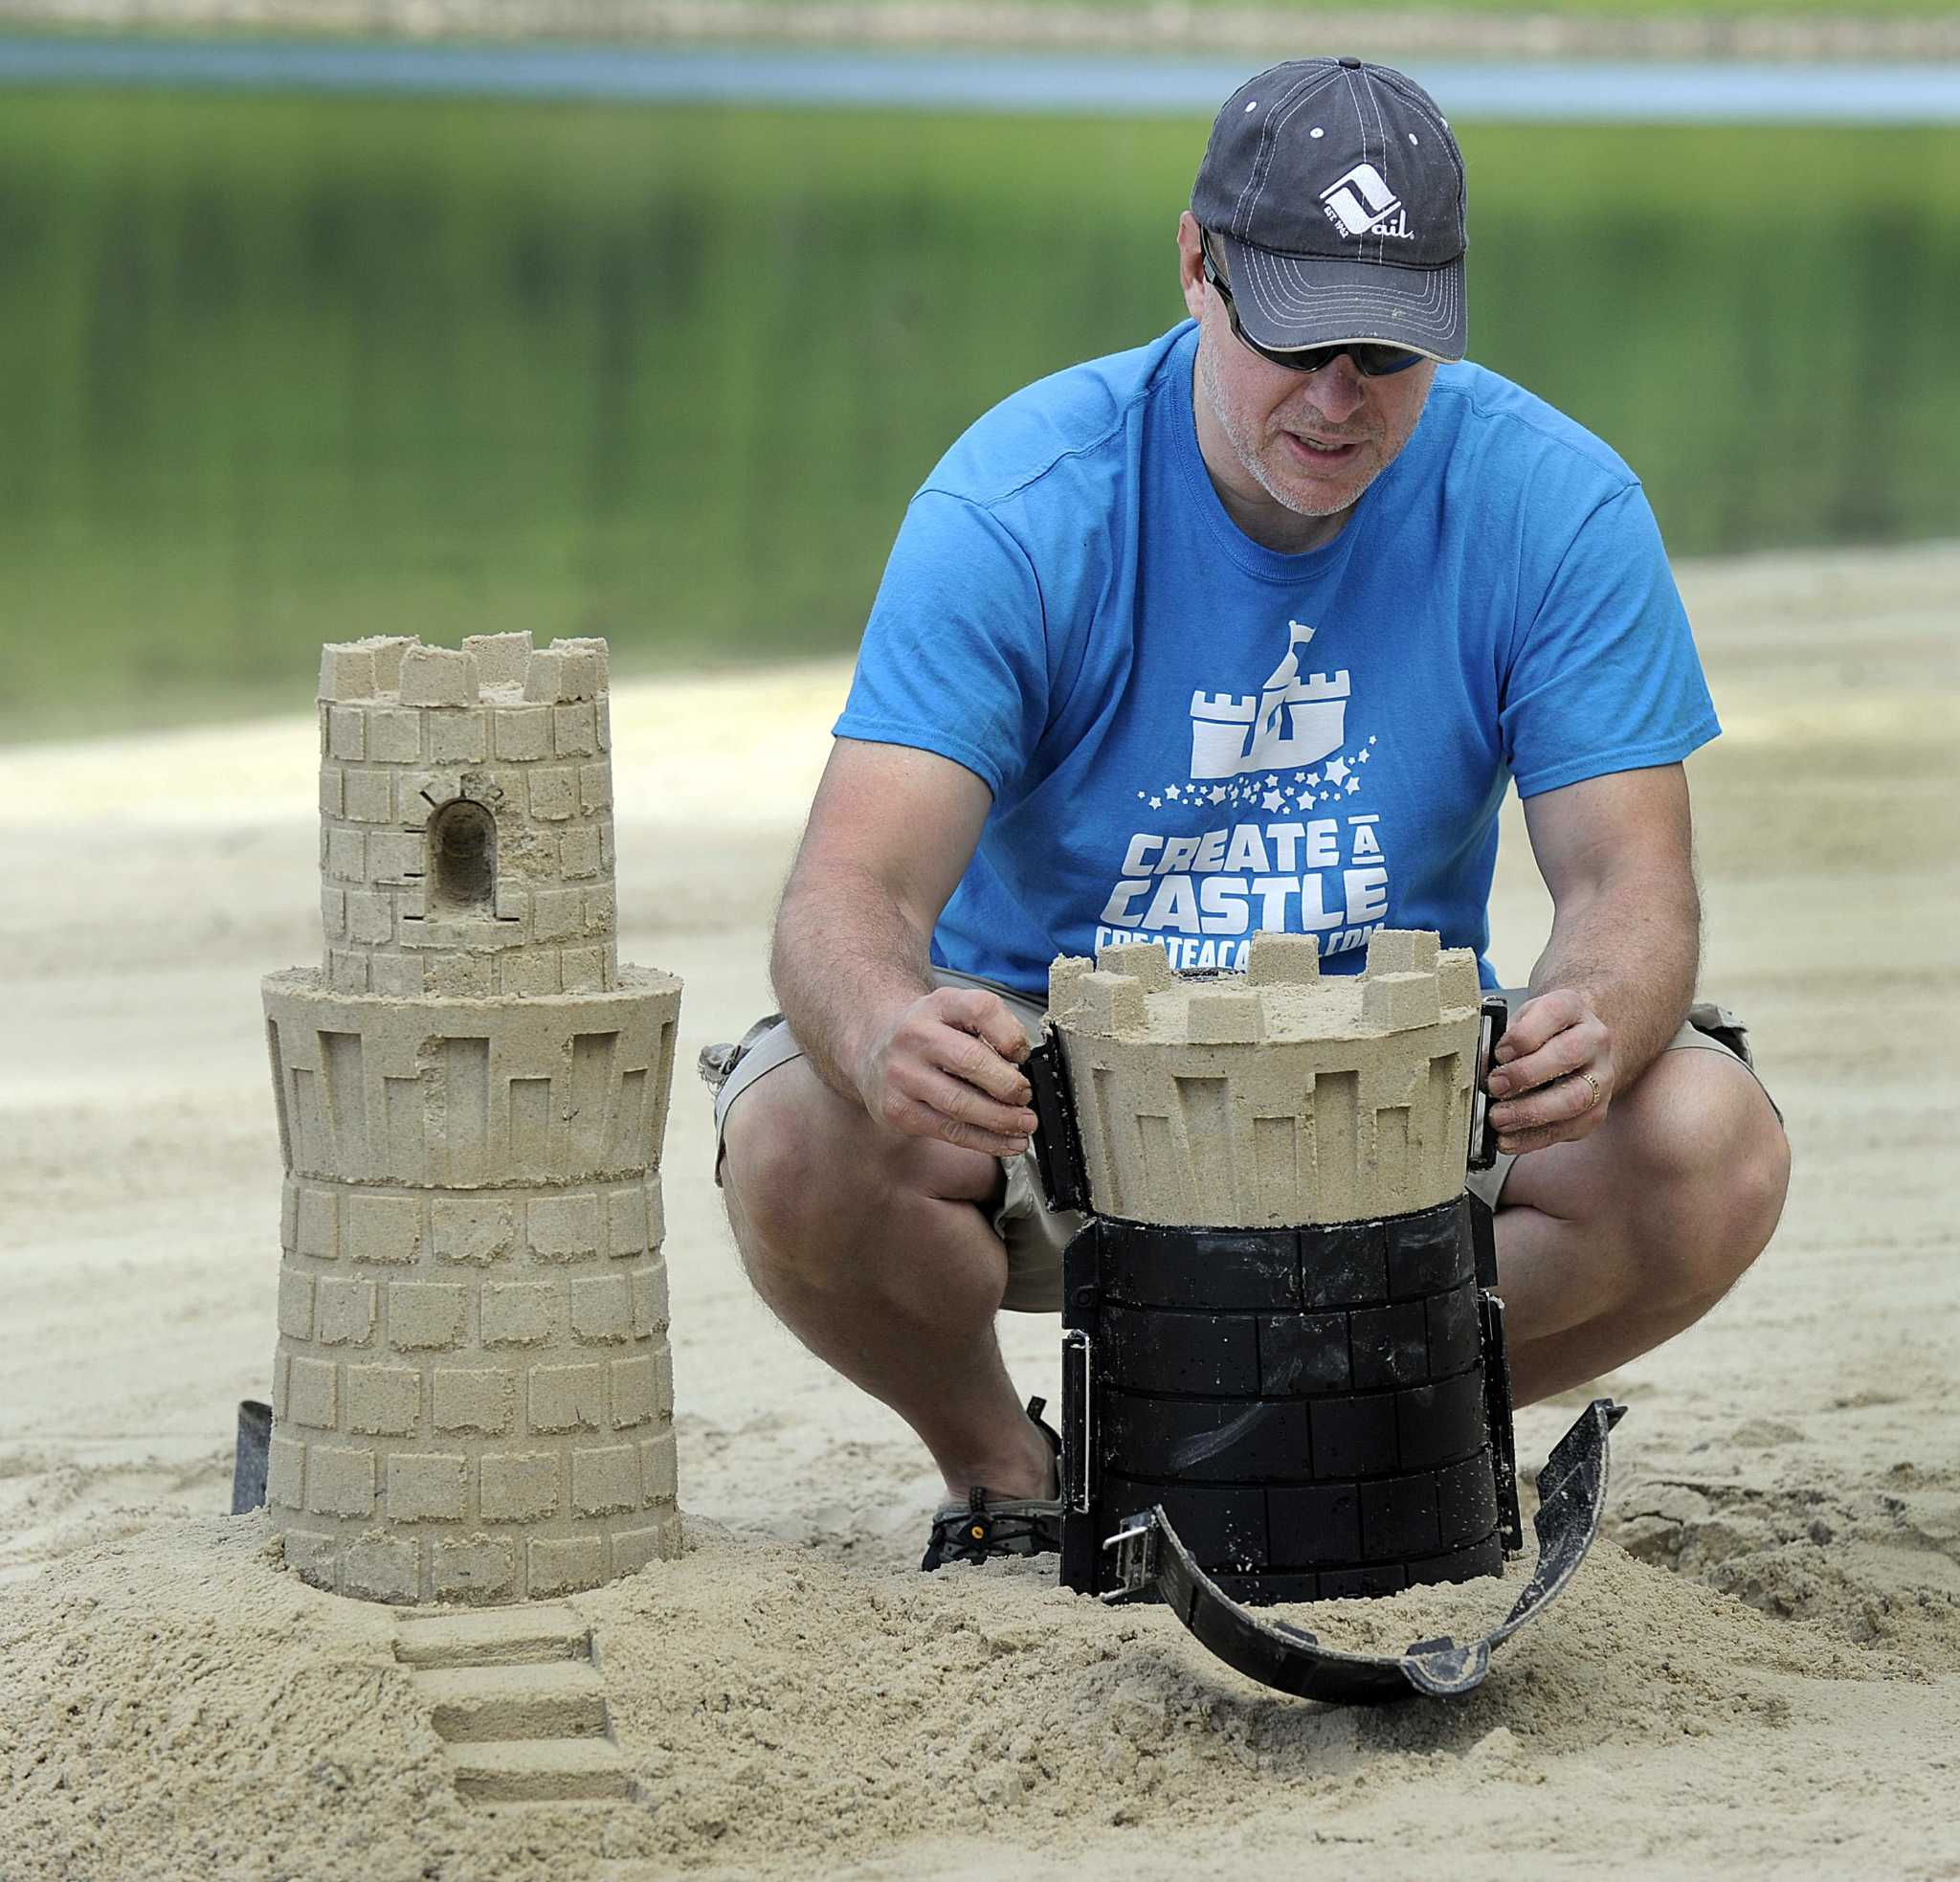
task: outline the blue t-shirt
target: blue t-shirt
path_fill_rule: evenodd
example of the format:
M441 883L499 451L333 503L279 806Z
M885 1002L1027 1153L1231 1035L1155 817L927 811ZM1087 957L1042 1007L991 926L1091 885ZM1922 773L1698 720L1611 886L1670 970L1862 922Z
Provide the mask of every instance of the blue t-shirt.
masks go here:
M1239 967L1258 930L1316 932L1330 971L1358 968L1369 933L1380 926L1438 930L1446 946L1474 948L1489 985L1487 903L1507 779L1526 797L1598 774L1678 762L1719 729L1656 524L1637 481L1617 455L1540 399L1474 364L1441 367L1415 432L1329 544L1302 554L1267 550L1236 528L1209 480L1197 443L1191 391L1197 329L1188 322L1149 346L1080 366L1030 386L980 418L951 449L910 504L871 615L838 736L929 750L972 770L993 794L978 849L937 926L934 960L1044 998L1050 960L1115 942L1156 942L1178 968Z

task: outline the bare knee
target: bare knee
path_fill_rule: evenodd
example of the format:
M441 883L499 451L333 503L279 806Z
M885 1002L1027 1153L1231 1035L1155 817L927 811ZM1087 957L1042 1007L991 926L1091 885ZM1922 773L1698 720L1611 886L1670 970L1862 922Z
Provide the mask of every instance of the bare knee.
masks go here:
M1635 1114L1625 1147L1622 1189L1639 1228L1650 1284L1673 1297L1709 1302L1725 1294L1766 1246L1780 1218L1791 1172L1788 1139L1763 1091L1744 1067L1708 1052L1682 1051L1663 1055L1630 1095Z
M729 1218L745 1261L759 1283L761 1266L820 1291L872 1285L896 1262L899 1280L915 1279L934 1230L943 1230L948 1205L985 1204L1002 1180L997 1160L931 1140L905 1137L885 1130L827 1089L799 1063L757 1080L731 1107L724 1121L722 1178Z
M833 1130L807 1092L797 1092L787 1066L754 1083L730 1108L724 1123L721 1180L730 1218L746 1255L757 1244L795 1248L826 1234L837 1209L835 1176L839 1161Z

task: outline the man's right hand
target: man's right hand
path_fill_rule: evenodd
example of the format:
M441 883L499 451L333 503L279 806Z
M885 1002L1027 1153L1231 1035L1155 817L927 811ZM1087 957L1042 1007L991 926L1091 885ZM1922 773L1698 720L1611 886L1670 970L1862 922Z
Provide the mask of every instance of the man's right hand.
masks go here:
M906 1005L864 1055L857 1080L863 1103L873 1119L901 1133L934 1138L998 1157L1020 1155L1036 1125L1029 1081L1017 1066L1031 1050L1021 1022L998 996L979 989L941 988Z

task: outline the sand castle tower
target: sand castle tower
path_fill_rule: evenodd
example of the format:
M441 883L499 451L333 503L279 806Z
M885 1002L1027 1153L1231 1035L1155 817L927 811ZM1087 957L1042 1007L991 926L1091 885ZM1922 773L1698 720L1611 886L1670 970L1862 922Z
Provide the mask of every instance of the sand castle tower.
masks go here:
M468 639L460 651L381 638L325 647L320 693L323 966L269 975L264 999L286 1177L267 1514L297 1572L318 1586L374 1601L503 1602L590 1587L679 1549L658 1162L669 1095L680 984L672 975L617 965L605 642L579 639L536 651L523 634Z
M1256 1227L1319 1224L1395 1216L1452 1200L1463 1187L1481 998L1474 957L1468 950L1441 950L1434 932L1380 930L1371 935L1362 975L1321 976L1314 936L1267 933L1254 937L1244 975L1174 975L1162 950L1142 944L1103 950L1096 960L1063 957L1051 970L1050 1017L1066 1041L1092 1205L1100 1213L1147 1223Z

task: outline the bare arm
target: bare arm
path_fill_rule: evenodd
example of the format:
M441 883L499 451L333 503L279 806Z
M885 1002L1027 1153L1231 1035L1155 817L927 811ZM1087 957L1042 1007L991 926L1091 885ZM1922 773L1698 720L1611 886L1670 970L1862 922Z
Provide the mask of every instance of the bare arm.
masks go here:
M928 962L933 927L974 853L991 800L986 783L954 761L910 748L839 739L833 750L778 912L770 974L780 1004L814 1070L835 1091L860 1103L887 1128L1000 1155L1018 1154L1035 1125L1028 1084L1016 1065L1029 1048L1020 1022L1000 998L981 990L935 989Z
M1526 1152L1588 1135L1605 1116L1615 1091L1625 1088L1647 1068L1678 1029L1692 998L1699 961L1700 904L1693 874L1690 809L1684 772L1678 764L1610 774L1533 796L1524 806L1533 851L1555 906L1551 933L1531 975L1532 997L1517 1010L1496 1054L1502 1069L1492 1075L1493 1119L1504 1150Z

